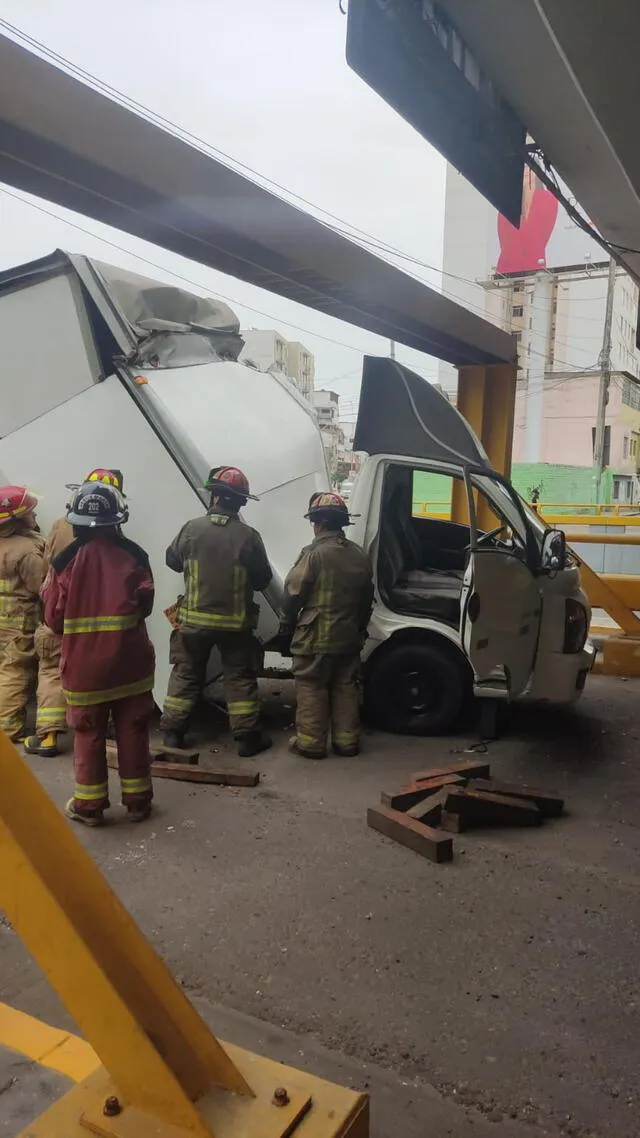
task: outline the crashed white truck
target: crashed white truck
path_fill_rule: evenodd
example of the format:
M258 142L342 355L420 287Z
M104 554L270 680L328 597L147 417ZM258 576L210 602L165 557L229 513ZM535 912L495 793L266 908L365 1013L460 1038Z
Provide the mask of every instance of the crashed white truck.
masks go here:
M203 481L210 467L225 463L243 467L260 501L246 505L245 518L262 532L275 577L261 600L257 637L266 646L277 631L284 576L311 535L304 516L311 493L329 486L322 442L313 411L287 379L237 362L242 345L237 318L225 305L90 259L57 251L46 258L0 273L0 480L29 486L40 497L39 516L43 530L65 511L66 485L97 465L122 469L132 517L126 531L149 552L157 587L157 606L149 624L157 655L155 699L161 704L167 687L169 625L162 611L175 601L181 582L165 565L165 548L184 522L204 509ZM392 359L366 357L355 447L368 453L349 499L355 522L349 535L370 553L376 581L375 606L363 654L364 702L380 726L403 733L431 734L452 728L470 692L502 701L523 696L566 703L579 697L592 663L588 604L561 533L549 531L491 465L465 420L431 385ZM470 525L418 515L413 506L415 476L426 471L467 485ZM474 515L478 494L487 498L498 525L488 533L478 529Z

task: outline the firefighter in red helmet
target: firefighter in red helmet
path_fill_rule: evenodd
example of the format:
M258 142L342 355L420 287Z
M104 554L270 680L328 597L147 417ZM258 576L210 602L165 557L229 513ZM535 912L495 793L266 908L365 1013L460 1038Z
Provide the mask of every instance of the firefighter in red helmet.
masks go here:
M310 759L323 759L326 755L329 732L335 753L344 756L357 755L360 745L358 683L361 651L372 609L373 595L372 571L367 556L358 546L346 539L344 529L350 522L347 504L337 493L327 492L311 496L307 516L313 525L314 537L312 544L304 549L285 580L285 601L280 634L283 640L289 639L296 685L296 734L290 745L294 753Z
M260 652L253 633L257 623L258 610L253 593L263 591L271 581L272 572L260 534L240 520L239 512L249 499L258 500L250 492L247 477L237 467L221 466L211 470L204 488L211 494L209 511L204 515L187 522L166 551L166 564L173 570L184 574L185 594L179 599L171 641L170 657L173 668L164 704L161 725L167 745L181 747L193 712L205 685L209 659L215 647L220 653L230 726L241 756L255 755L268 748L272 742L261 727L257 680Z
M0 728L15 740L23 737L28 698L35 677L36 659L34 647L34 633L40 617L39 593L44 576L44 540L37 528L35 513L37 500L25 487L9 485L0 488Z

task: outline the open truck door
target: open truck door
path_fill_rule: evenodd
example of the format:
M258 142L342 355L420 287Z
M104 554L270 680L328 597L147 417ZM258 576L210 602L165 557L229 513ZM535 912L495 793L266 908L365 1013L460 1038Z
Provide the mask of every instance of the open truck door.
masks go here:
M501 540L508 528L507 523L487 533L478 533L472 476L467 468L464 475L468 502L471 537L468 560L464 575L461 601L460 640L474 672L476 695L488 687L495 696L502 688L505 698L513 698L525 691L534 668L541 623L542 603L539 582L526 559L526 548L518 544ZM515 510L519 508L516 496L504 482L499 483Z

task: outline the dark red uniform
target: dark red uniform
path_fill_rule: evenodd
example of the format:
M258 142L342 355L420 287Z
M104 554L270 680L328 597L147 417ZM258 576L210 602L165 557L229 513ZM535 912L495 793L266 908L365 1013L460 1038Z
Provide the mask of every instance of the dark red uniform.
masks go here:
M153 712L154 652L144 623L153 608L154 586L147 554L140 547L112 531L102 531L88 539L77 539L54 559L41 593L46 625L62 636L61 679L67 706L67 721L76 731L74 749L75 771L74 808L80 812L100 814L109 804L105 742L109 713L113 718L116 733L123 804L132 807L151 801L152 793L149 746L149 721Z

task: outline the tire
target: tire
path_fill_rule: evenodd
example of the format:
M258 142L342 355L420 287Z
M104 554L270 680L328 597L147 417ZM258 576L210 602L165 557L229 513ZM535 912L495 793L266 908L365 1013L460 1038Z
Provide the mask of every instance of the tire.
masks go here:
M417 641L412 643L404 642L383 652L377 661L373 661L366 685L365 704L370 720L384 730L404 735L425 736L445 733L453 728L465 705L470 689L470 676L466 662L456 649L445 643Z

